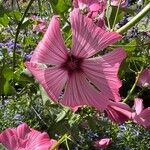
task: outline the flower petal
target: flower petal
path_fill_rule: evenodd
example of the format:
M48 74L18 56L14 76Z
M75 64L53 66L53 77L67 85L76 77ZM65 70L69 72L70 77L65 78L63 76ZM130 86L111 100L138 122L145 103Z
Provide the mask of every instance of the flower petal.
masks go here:
M143 87L141 86L148 87L150 88L150 69L148 69L146 68L141 74L138 82L138 86L140 86Z
M71 107L81 106L85 105L92 106L102 111L107 107L108 101L100 92L93 87L85 77L86 76L82 73L74 73L69 79L66 85L65 94L64 92L64 97L60 102L64 105Z
M15 150L17 147L17 143L18 143L15 132L14 130L16 129L11 129L9 128L7 129L0 134L0 143L2 143L7 149L11 150Z
M111 120L118 123L122 123L132 118L132 114L133 110L126 104L121 102L111 102L110 105L109 104L106 110L107 113Z
M103 94L110 99L116 101L120 101L119 89L121 86L121 82L119 79L117 75L118 73L119 67L122 61L125 57L126 55L123 49L119 48L115 50L106 54L103 56L98 57L89 59L85 59L85 60L83 63L82 69L83 69L88 79L96 86L97 86L102 93Z
M44 132L42 133L38 132L33 130L30 134L28 142L29 142L27 145L28 150L47 150L55 144L58 142L54 140L49 138L48 134ZM36 138L35 136L36 134Z
M60 29L59 20L57 16L53 16L48 28L42 40L38 45L35 50L31 59L32 62L36 62L46 64L54 65L58 65L65 61L65 60L67 56L67 50L64 43L63 38L61 34Z
M46 68L42 68L37 65L37 64L29 62L28 62L25 64L26 66L31 72L39 82L44 88L47 93L53 101L57 101L61 93L61 92L63 89L68 78L68 74L67 71L64 70L57 67Z
M72 13L71 14L71 18L70 16L71 21L73 36L73 41L72 52L75 56L87 58L93 55L99 51L104 49L105 48L109 45L114 43L120 39L121 37L122 36L115 32L107 32L104 30L96 26L92 21L92 20L87 17L80 14L78 9L74 9Z
M133 120L135 122L145 127L146 128L150 128L150 107L149 107L145 109L138 115L134 115Z
M18 138L25 139L27 134L30 132L30 129L26 123L22 123L24 124L19 125L16 130L17 136Z
M134 103L135 110L137 115L138 115L142 112L143 108L143 100L139 98L135 98Z

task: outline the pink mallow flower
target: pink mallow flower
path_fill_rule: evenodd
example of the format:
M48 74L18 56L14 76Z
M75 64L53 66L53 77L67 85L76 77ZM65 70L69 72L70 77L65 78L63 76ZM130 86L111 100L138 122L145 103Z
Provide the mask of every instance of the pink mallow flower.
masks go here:
M33 26L33 31L45 33L47 29L47 24L46 20L40 18L36 16L32 16L32 18L31 19L36 22L35 23Z
M136 123L145 127L146 129L146 127L150 127L150 107L147 108L143 110L144 106L143 108L143 100L138 98L135 98L134 104L134 108L136 109L131 109L127 104L119 102L109 104L106 109L106 111L108 115L109 118L113 121L117 123L122 123L126 121L131 120Z
M143 105L143 100L139 98L135 98L134 105L135 111L136 112L132 113L132 118L134 122L145 127L145 128L149 128L150 126L150 107L149 107L145 109L142 108L144 108Z
M121 3L120 2L120 0L111 0L111 5L114 6L118 6L119 4L120 3L120 7L125 8L123 7L127 7L128 3L129 0L121 0Z
M4 131L0 134L0 143L5 146L8 150L47 150L53 146L53 145L57 143L58 142L54 140L49 138L48 134L44 132L42 133L31 128L30 129L26 123L24 123L15 128L9 128Z
M105 29L105 22L104 17L106 6L106 0L73 0L73 4L74 8L79 8L80 11L84 14L85 14L95 22L97 26L101 27L101 28Z
M130 119L132 119L132 113L135 111L129 107L126 103L120 102L116 102L118 103L112 103L109 105L108 106L106 110L105 110L109 118L114 122L118 123L122 123L129 120Z
M108 144L109 146L112 142L113 141L109 138L105 138L98 141L95 141L94 146L96 148L104 148L108 147Z
M138 86L145 87L149 87L150 89L150 69L145 69L141 74L138 82Z
M71 14L70 18L71 22L72 30L72 47L69 51L65 46L62 35L60 29L59 19L57 16L53 16L49 26L42 40L38 45L34 52L30 61L25 63L26 66L44 88L47 93L51 99L55 102L59 102L64 105L73 108L77 106L81 106L85 105L92 106L102 111L107 107L108 103L110 103L110 99L116 101L120 101L119 89L121 86L121 82L117 76L119 67L122 61L126 56L126 54L122 48L118 48L113 51L106 54L102 56L92 57L96 55L95 54L104 49L109 45L114 43L120 39L121 35L115 32L108 32L96 26L89 17L83 16L76 8Z

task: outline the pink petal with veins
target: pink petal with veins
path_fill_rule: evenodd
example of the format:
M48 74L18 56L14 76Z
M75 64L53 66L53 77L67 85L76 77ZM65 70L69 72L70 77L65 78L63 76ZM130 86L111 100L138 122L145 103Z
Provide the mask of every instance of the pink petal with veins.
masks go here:
M139 98L135 98L134 103L134 107L137 115L139 115L142 111L144 107L143 106L143 100Z
M106 110L107 113L109 118L113 121L118 123L122 123L131 119L132 117L133 110L126 104L121 102L111 102L108 106Z
M32 62L40 63L54 65L59 65L63 62L64 62L67 56L67 50L64 44L63 38L60 31L59 18L57 16L53 16L53 17L45 34L42 40L38 45L36 49L33 54L32 58L31 59Z
M9 150L50 150L48 149L58 142L54 140L49 138L48 134L46 132L42 133L32 129L31 127L30 129L26 123L24 123L15 128L9 128L4 131L0 134L0 143L1 143Z
M73 55L80 57L87 58L92 56L98 52L104 49L109 45L114 43L119 40L122 36L119 34L115 32L107 32L104 30L98 27L93 23L91 19L80 14L78 10L77 9L73 9L75 10L71 13L71 18L70 16L71 21L73 36L73 45L71 50L72 50Z
M57 102L62 91L68 78L68 74L67 71L66 71L62 69L57 67L43 68L39 67L38 65L31 62L27 62L26 65L29 70L35 77L44 88L47 93L53 101Z
M63 104L67 106L73 107L78 106L85 105L92 106L96 108L101 111L103 111L106 107L108 105L108 101L106 97L103 95L91 85L90 81L89 81L86 79L84 74L80 73L75 73L77 74L73 74L67 82L66 85L65 94L64 92L64 97L61 102Z
M118 71L121 63L126 56L126 54L123 49L119 48L115 50L102 56L98 56L100 57L86 59L83 63L83 67L82 67L85 73L87 78L95 85L97 86L97 87L101 92L103 94L110 99L116 101L120 101L121 99L119 93L119 89L121 86L122 85L121 82L118 77Z

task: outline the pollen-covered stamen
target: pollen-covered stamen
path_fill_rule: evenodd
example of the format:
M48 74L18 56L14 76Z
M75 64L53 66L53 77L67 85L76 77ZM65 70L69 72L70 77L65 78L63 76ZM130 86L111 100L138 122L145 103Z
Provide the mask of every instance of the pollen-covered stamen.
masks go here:
M75 72L81 72L82 70L81 66L83 61L83 58L79 58L73 55L68 55L67 59L65 63L63 63L61 67L66 70L67 70L69 74L71 74Z

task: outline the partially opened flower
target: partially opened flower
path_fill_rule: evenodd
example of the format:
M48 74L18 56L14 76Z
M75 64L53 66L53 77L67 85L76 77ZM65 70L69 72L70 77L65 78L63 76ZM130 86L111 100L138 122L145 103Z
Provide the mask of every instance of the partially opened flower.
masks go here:
M112 140L109 138L105 138L103 139L102 139L98 141L95 142L94 146L97 148L106 148L107 147L111 144Z
M134 122L145 127L146 129L148 127L149 129L150 125L150 107L147 108L143 110L144 106L143 108L143 100L139 98L136 98L134 102L134 105L135 111L132 115L132 118Z
M122 123L131 119L132 117L132 113L134 112L133 109L130 108L126 103L120 102L115 102L117 103L113 103L109 104L105 111L107 112L109 118L113 121L117 123Z
M149 87L150 89L150 69L145 69L141 74L138 82L138 86L145 87Z
M55 102L59 102L64 105L68 106L72 108L78 106L87 105L95 107L100 110L104 110L107 106L110 99L116 101L120 101L119 90L121 83L117 76L119 67L122 61L126 55L122 48L118 48L113 51L106 54L102 56L94 57L92 56L101 51L109 45L114 43L122 37L119 34L114 32L107 32L98 27L87 17L80 14L78 10L74 9L75 10L71 13L70 20L71 20L73 41L72 47L69 51L65 46L60 30L59 20L57 16L53 16L47 31L42 40L38 45L36 49L33 54L30 62L26 62L27 67L35 77L43 86L50 98ZM45 64L44 68L41 64ZM59 96L64 93L62 97Z
M79 8L80 11L84 14L85 14L95 22L97 26L98 25L100 27L105 29L105 22L104 17L106 6L106 0L73 0L73 5L75 8Z
M126 7L128 5L128 1L130 0L111 0L111 5L114 6L118 6L120 4L120 7ZM120 1L121 1L122 2L120 2Z
M30 129L26 123L24 123L15 128L9 128L4 131L0 134L0 143L4 145L8 150L47 150L53 146L53 145L57 143L58 142L54 140L49 138L48 134L44 132L42 133L31 128Z

